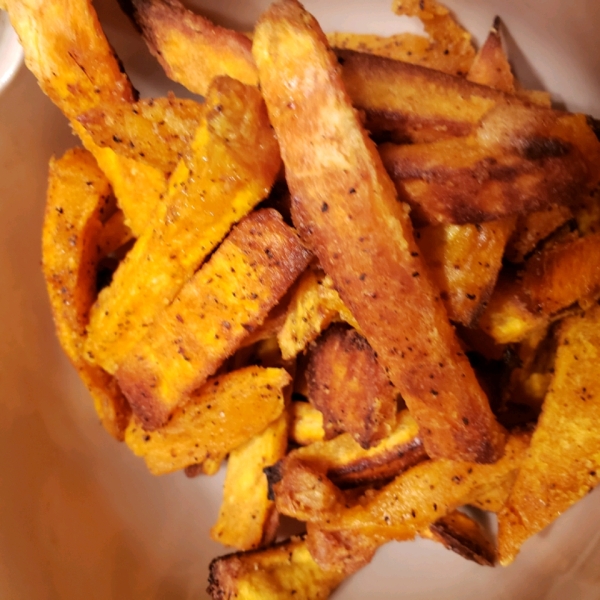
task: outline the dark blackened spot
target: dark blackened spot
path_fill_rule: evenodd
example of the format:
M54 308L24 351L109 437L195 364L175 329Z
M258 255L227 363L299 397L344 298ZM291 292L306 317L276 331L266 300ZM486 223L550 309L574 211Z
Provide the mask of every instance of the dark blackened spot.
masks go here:
M419 273L420 272L416 271L412 273L412 277L414 278L419 277Z
M359 276L359 279L360 281L364 281L366 277L366 274L365 273L361 273Z
M344 65L345 61L345 59L343 57L339 56L337 57L339 65Z
M419 255L419 253L417 252L411 252L411 257L418 257Z
M467 417L463 417L462 420L464 425L467 426L469 425L469 419Z
M113 141L116 143L121 143L122 141L122 140L119 136L115 135L113 135Z
M329 207L327 203L325 202L323 202L321 207L321 211L323 212L327 212L329 209Z
M64 212L63 208L61 207L57 207L56 210L59 214L63 214Z
M466 296L469 300L474 300L476 299L476 295L474 294L467 293Z
M176 314L176 318L180 323L184 323L184 319L183 318L180 314Z
M431 389L430 392L433 396L438 396L438 394L439 394L437 390Z
M565 156L571 151L571 145L557 138L547 138L539 136L535 136L526 140L522 148L521 152L524 157L529 160L540 160L546 158L553 158Z
M353 187L349 189L349 194L354 194L356 193L356 189Z
M273 259L274 257L274 256L270 248L266 248L264 252L266 252L265 253L269 259Z

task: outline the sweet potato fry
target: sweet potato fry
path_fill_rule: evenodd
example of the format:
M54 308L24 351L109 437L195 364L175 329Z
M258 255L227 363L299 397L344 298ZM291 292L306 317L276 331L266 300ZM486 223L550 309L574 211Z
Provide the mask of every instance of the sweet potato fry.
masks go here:
M125 432L125 442L136 456L143 457L149 470L155 475L170 473L190 465L201 464L208 460L218 463L230 452L261 432L281 415L284 407L283 389L290 381L290 377L284 369L265 369L258 367L250 367L213 378L191 396L187 405L176 409L168 423L157 431L149 432L134 418Z
M448 225L440 225L425 227L417 232L416 241L433 280L439 290L450 320L469 326L476 321L491 296L501 267L504 248L514 226L514 218L508 218L503 220L480 224Z
M494 566L496 559L496 548L481 525L467 515L459 511L453 511L435 522L427 528L420 532L420 536L440 543L450 550L469 560L485 566Z
M179 161L186 153L203 116L204 106L192 100L178 99L172 95L166 98L143 100L133 103L124 103L109 105L104 105L86 112L77 118L92 137L95 144L102 148L109 148L119 155L147 164L161 171L168 177L175 169Z
M289 410L291 418L290 431L290 439L295 443L299 445L304 446L319 442L324 440L325 434L323 423L323 414L309 403L301 401L293 401L290 406Z
M328 441L318 441L293 451L288 455L289 459L308 465L327 476L333 483L342 488L346 488L386 481L427 458L419 434L417 424L406 410L398 414L396 427L388 437L369 449L361 448L351 435L344 434ZM285 470L285 466L272 469L271 482L282 479ZM285 483L287 489L298 489L292 480ZM280 486L278 493L281 498L284 493Z
M290 301L286 319L278 335L278 339L284 359L290 359L306 349L309 343L315 340L321 332L327 328L331 322L339 320L344 321L359 330L358 324L334 288L332 279L319 269L310 267L301 278Z
M89 358L113 373L160 311L174 298L183 285L226 234L228 230L267 195L278 171L280 163L278 146L269 123L264 104L257 90L230 79L215 80L207 99L206 119L197 132L192 147L193 155L188 166L181 164L171 178L169 194L153 215L150 223L117 270L110 286L102 291L92 312L86 351Z
M209 568L209 585L208 592L213 600L227 600L235 598L242 600L279 600L283 598L294 598L294 600L326 600L346 577L343 572L334 570L325 571L318 566L307 549L306 542L301 538L294 538L271 547L267 549L233 554L214 559Z
M242 550L250 550L273 541L279 519L273 501L268 499L268 484L263 469L272 465L284 457L287 449L288 417L284 414L260 433L232 452L229 457L223 493L223 502L220 509L218 520L211 530L212 539L226 545Z
M561 324L554 376L543 405L542 414L532 438L530 450L521 467L506 506L499 516L499 559L504 566L513 561L524 541L545 527L600 482L600 439L597 432L597 423L600 416L600 388L597 374L598 354L600 350L600 308L595 306L583 315L568 318Z
M425 527L459 507L480 496L488 490L501 486L516 473L526 456L530 438L529 434L510 434L504 456L492 466L444 459L423 462L404 473L380 490L368 495L363 501L347 508L342 504L336 503L330 505L326 515L314 519L324 531L348 531L390 540L402 540L411 539ZM313 517L318 517L316 510Z
M353 329L342 325L332 325L318 341L310 356L307 373L309 402L322 413L324 419L325 439L331 439L342 433L349 433L364 448L368 448L389 435L394 428L397 409L397 392L389 380L384 370L377 361L375 354L366 339Z
M245 35L216 25L207 19L186 9L178 0L119 0L123 9L132 19L141 32L150 51L158 60L168 76L175 81L181 83L191 91L205 96L212 80L219 76L229 76L249 85L257 85L258 77L251 53L251 41Z
M27 65L35 76L42 89L67 117L86 148L92 153L109 180L120 205L126 215L126 222L136 235L140 235L166 186L162 173L144 164L118 156L112 150L99 148L76 120L78 115L94 108L135 101L135 92L101 29L97 16L89 0L29 0L25 1L7 0L6 7L23 46Z
M555 204L567 204L588 193L598 182L600 170L600 143L588 125L586 117L539 108L498 106L483 118L480 125L470 136L427 144L403 145L384 144L380 149L383 161L398 189L400 196L413 207L413 221L420 223L460 223L489 221L520 213L543 209Z
M509 93L515 92L515 80L507 57L504 51L500 34L501 20L496 16L492 27L484 44L478 52L467 74L467 80L489 86L496 89Z
M238 347L244 338L259 325L308 264L310 255L301 244L296 234L273 209L264 209L248 216L232 232L204 266L182 288L174 300L145 331L145 335L124 358L115 374L137 417L147 429L153 429L165 423L173 409L186 401L188 395L203 384Z
M315 20L294 0L274 4L258 22L252 51L258 66L261 86L281 148L292 198L293 220L353 315L418 422L428 454L488 462L496 460L501 454L505 435L495 421L486 399L465 356L461 350L417 249L406 207L399 203L374 146L362 128L346 94L333 56L329 53L326 40Z
M129 406L113 378L100 368L87 364L84 358L83 350L90 307L96 298L96 269L99 258L98 241L101 237L103 213L110 199L111 191L108 182L91 155L83 149L69 150L61 159L51 159L46 211L44 223L42 246L43 269L58 337L62 347L92 395L96 411L105 429L116 439L121 440L130 416Z

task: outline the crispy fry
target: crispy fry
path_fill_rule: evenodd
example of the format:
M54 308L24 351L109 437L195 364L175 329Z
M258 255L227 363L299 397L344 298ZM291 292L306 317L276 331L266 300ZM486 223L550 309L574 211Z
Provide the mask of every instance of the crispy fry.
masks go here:
M109 372L115 372L118 365L131 350L158 313L172 300L206 257L224 237L231 226L251 210L268 192L279 169L279 153L263 102L257 90L230 79L217 79L207 99L206 120L197 132L192 148L193 156L189 167L181 165L171 178L169 195L154 214L150 223L115 273L111 286L102 291L92 312L86 353Z
M92 395L96 411L105 429L118 440L122 440L130 415L130 409L114 379L100 368L87 364L84 358L83 351L89 312L96 296L96 269L99 258L98 241L102 234L102 217L111 195L110 186L91 155L83 149L69 150L61 159L51 159L46 211L43 230L42 251L44 273L58 337L62 347Z
M263 16L256 29L253 50L270 116L280 142L292 199L293 220L347 305L419 424L428 455L469 458L484 462L495 461L502 452L504 434L493 418L487 401L466 358L461 351L441 303L436 295L417 250L407 212L397 200L393 187L382 166L374 146L362 128L345 92L333 56L328 53L326 40L317 23L295 1L275 3Z
M248 216L237 226L204 266L183 287L174 300L147 329L144 336L124 358L116 373L116 377L134 412L147 429L153 429L165 423L174 408L184 403L191 392L201 386L240 345L243 339L264 320L269 312L308 264L310 257L293 230L283 223L281 216L272 209L265 209Z
M319 442L324 440L325 434L323 423L323 414L308 403L309 402L293 401L290 406L291 423L290 428L290 438L294 443L304 446Z
M533 435L528 455L521 467L506 507L499 515L499 557L502 564L506 565L513 561L524 541L545 527L600 482L600 439L597 432L597 423L600 416L600 391L597 374L598 354L600 347L600 308L596 306L583 315L567 318L561 326L554 374L538 425Z
M469 326L476 321L492 294L502 263L502 258L506 242L514 226L514 218L508 218L501 221L485 223L478 225L471 224L457 225L437 225L421 229L416 236L416 240L432 278L440 292L449 317L453 321Z
M79 116L78 120L92 137L95 144L102 148L109 148L119 155L144 163L161 171L168 177L175 169L180 159L187 152L202 119L204 108L201 104L192 100L177 99L172 95L167 98L143 100L133 103L123 103L103 106L90 110Z
M151 432L145 431L141 423L134 418L125 432L125 442L136 456L143 457L149 470L155 475L170 473L190 465L201 464L210 459L213 464L222 461L227 454L261 432L281 415L284 405L283 389L290 381L290 377L284 369L265 369L258 367L250 367L213 378L191 396L187 405L176 409L169 423L158 430Z
M295 538L263 550L232 554L214 559L209 568L209 585L208 592L214 600L228 600L234 598L241 600L278 600L289 597L295 600L326 600L337 586L347 577L343 572L334 570L325 571L316 564L307 548L306 543L303 538Z
M450 550L469 560L485 566L494 566L496 559L496 548L481 525L464 513L457 511L453 511L420 532L420 536L440 543Z
M572 210L569 206L559 205L551 205L546 210L520 215L517 219L516 226L507 244L505 256L508 260L514 263L520 263L524 261L527 255L531 253L541 241L545 239L573 216Z
M366 496L362 502L348 508L341 504L330 504L327 514L317 519L320 527L327 531L348 531L390 540L412 539L422 529L457 508L479 497L487 491L502 485L517 472L526 455L529 443L529 434L510 434L504 455L496 464L486 465L442 459L424 462L405 472L385 487ZM319 513L315 511L313 517L318 517Z
M479 127L469 137L445 140L429 144L403 145L384 144L380 149L383 161L401 195L413 208L413 220L419 223L460 223L489 221L520 213L543 209L555 204L567 204L588 193L597 184L600 171L600 143L587 124L586 117L539 108L498 106L483 118Z
M353 329L342 325L333 325L323 334L311 354L307 372L309 400L313 406L322 412L324 419L325 439L331 439L342 433L348 432L364 448L368 448L389 435L395 426L397 406L397 393L383 369L379 364L373 351L366 339Z
M249 85L257 85L258 77L251 53L252 42L243 34L215 25L209 20L188 10L177 0L119 0L123 9L132 19L141 32L150 51L158 60L168 76L175 81L180 82L191 91L201 95L206 94L213 79L220 76L229 76Z
M478 52L467 74L467 79L473 82L482 84L509 93L515 92L515 80L507 57L504 51L500 34L501 20L496 16L492 27L484 44Z
M287 416L284 414L266 429L232 452L229 458L223 493L223 500L217 522L210 531L212 539L228 546L243 550L253 549L272 542L278 522L278 514L274 506L274 502L268 499L268 484L263 469L272 465L284 457L287 449Z
M309 268L300 279L290 302L285 322L278 334L278 339L284 359L290 359L306 349L309 343L315 340L333 321L340 320L344 321L359 330L358 324L334 288L332 279L319 269L315 268Z
M524 101L512 95L428 68L348 50L338 50L336 53L342 66L343 82L355 106L366 114L366 128L380 138L398 142L430 142L470 134L485 114L495 107L501 105L525 105Z
M351 435L344 434L328 441L319 441L293 451L288 456L290 460L295 460L313 467L324 474L339 487L345 488L382 482L390 479L427 458L419 434L417 424L407 411L402 411L398 415L396 428L388 437L369 449L361 448ZM286 467L273 471L272 482L281 478ZM292 482L286 482L287 489L294 490L298 487ZM278 493L281 498L285 492L279 487Z

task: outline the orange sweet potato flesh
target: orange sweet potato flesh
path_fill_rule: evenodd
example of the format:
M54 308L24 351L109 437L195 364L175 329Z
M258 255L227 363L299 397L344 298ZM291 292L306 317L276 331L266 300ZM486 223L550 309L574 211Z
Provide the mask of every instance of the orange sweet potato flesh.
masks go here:
M590 128L584 115L576 115L540 108L498 106L484 117L478 127L469 137L438 141L430 144L400 145L385 144L380 149L384 164L395 182L400 195L413 209L413 219L420 223L460 223L489 221L525 212L543 209L555 204L568 204L588 193L597 184L600 171L600 143Z
M162 98L143 100L133 103L123 103L98 107L79 116L78 120L92 137L95 144L102 148L109 148L119 155L147 164L161 171L168 177L175 169L181 157L185 155L203 116L204 109L202 104L188 99L178 99L172 96Z
M313 250L366 337L421 428L427 453L433 456L448 456L493 463L503 453L504 433L494 419L486 397L458 343L440 299L428 277L416 245L406 207L397 201L395 190L344 89L335 60L316 21L295 1L275 3L263 16L257 26L253 48L265 100L280 143L292 200L292 219L309 247Z
M326 440L342 433L348 432L366 449L390 434L395 424L397 404L397 393L377 359L367 340L356 331L342 325L332 325L318 341L311 353L307 371L309 398L310 403L323 414Z
M65 352L92 395L97 413L105 429L115 438L121 440L130 415L130 409L114 378L98 367L88 364L85 360L83 350L89 311L96 297L96 268L99 260L98 241L102 233L104 212L111 196L110 186L91 155L84 149L69 150L61 159L51 159L50 166L48 192L42 242L42 256L43 268L58 338Z
M468 326L472 325L478 318L492 294L502 263L504 248L514 226L514 218L509 218L502 220L480 224L440 225L426 227L418 231L416 240L434 282L439 290L449 317L453 321Z
M290 383L290 377L285 370L259 367L246 367L211 379L190 397L187 405L177 409L168 424L155 431L148 433L134 417L127 429L124 440L135 455L143 457L149 470L156 475L166 474L192 465L220 463L230 452L263 431L282 414L284 407L283 389ZM216 472L211 468L209 472Z
M169 192L152 217L151 221L115 273L111 285L102 291L91 315L87 351L90 358L112 373L144 334L145 329L165 306L171 302L183 285L225 236L231 227L253 209L269 192L280 167L279 149L268 120L266 109L258 90L228 78L216 79L208 96L205 117L195 136L190 160L178 168L171 178Z
M216 76L229 76L249 85L257 85L258 78L251 52L252 43L248 37L240 33L216 25L207 19L186 9L178 0L120 0L120 4L140 30L149 49L158 60L170 78L182 84L191 91L205 96L211 82Z
M208 261L181 289L172 303L159 314L153 324L146 329L142 338L124 358L116 373L117 378L135 413L148 430L163 424L176 406L184 403L191 392L201 386L240 345L250 332L257 328L307 265L311 255L301 244L296 234L274 209L265 209L250 215L237 225Z
M543 405L542 414L532 438L530 451L521 467L505 508L499 515L499 560L505 565L513 561L524 541L544 528L572 505L583 497L600 482L600 439L598 435L597 424L600 417L600 389L597 370L600 347L600 307L594 306L583 316L569 317L561 324L554 375Z

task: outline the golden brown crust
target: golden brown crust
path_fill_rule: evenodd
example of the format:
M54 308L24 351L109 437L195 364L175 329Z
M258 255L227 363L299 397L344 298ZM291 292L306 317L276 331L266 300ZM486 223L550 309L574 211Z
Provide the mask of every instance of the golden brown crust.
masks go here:
M296 234L274 209L264 209L250 215L237 225L205 265L185 284L171 304L159 315L140 341L125 358L117 371L116 376L136 415L148 430L163 424L174 407L184 402L191 392L201 386L238 347L247 335L259 326L309 262L310 254L301 244Z
M228 76L250 85L257 85L257 74L251 54L251 41L244 34L215 25L210 20L187 9L177 0L119 0L122 7L142 33L150 52L156 57L169 77L174 80L183 84L191 91L201 95L205 95L212 80L218 76Z
M429 279L415 243L409 218L404 206L398 203L393 187L344 90L335 59L328 51L325 39L316 22L295 1L275 3L258 24L253 47L270 116L280 142L289 186L293 196L292 209L294 222L325 270L332 278L337 289L420 425L426 449L430 455L460 457L486 462L495 461L502 453L504 433L495 421L485 397L466 358L460 349L441 302Z
M397 404L396 399L397 393L377 360L373 351L366 339L357 332L344 325L331 325L311 352L307 370L309 400L313 406L323 413L326 440L348 431L365 449L390 434L395 424Z

